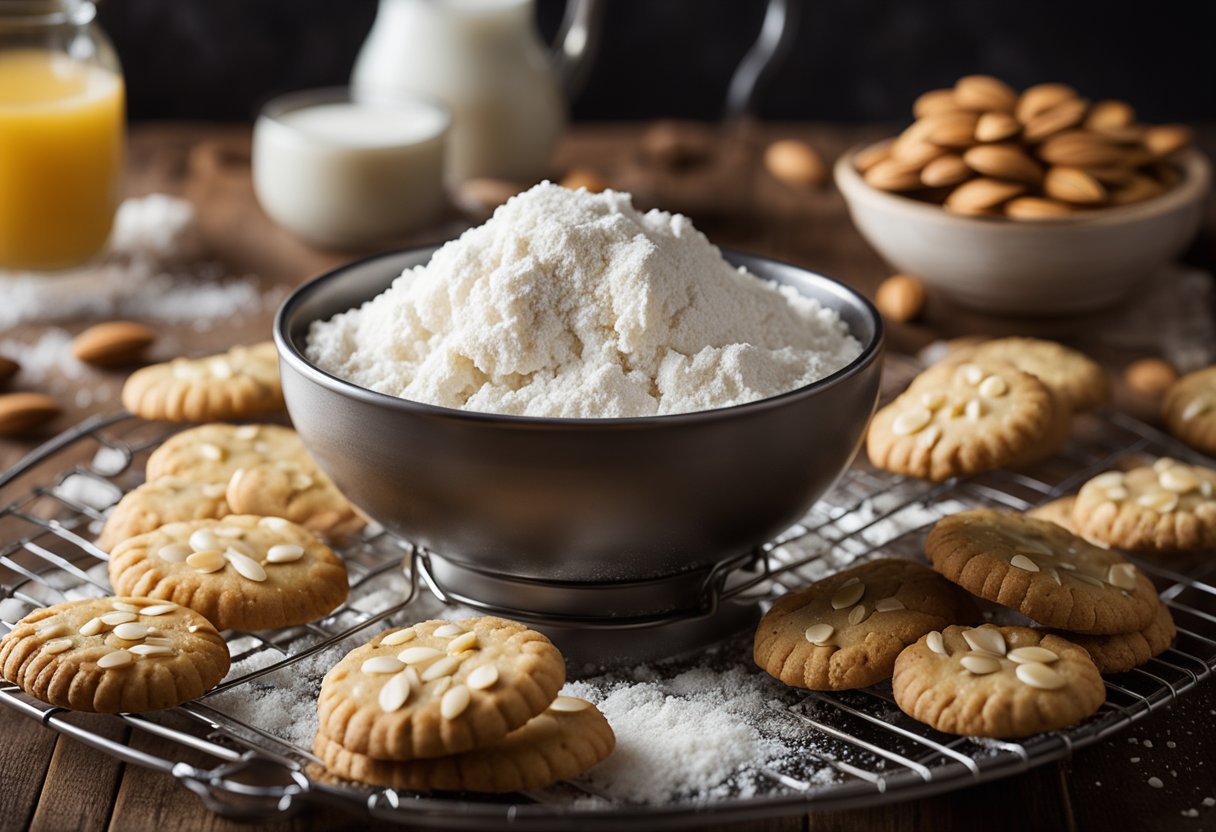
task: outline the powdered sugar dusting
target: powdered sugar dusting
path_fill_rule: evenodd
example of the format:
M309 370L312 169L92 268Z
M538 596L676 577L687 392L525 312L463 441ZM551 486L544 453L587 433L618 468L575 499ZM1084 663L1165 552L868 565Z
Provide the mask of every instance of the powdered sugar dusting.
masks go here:
M769 397L806 385L843 367L861 351L837 313L794 291L759 279L730 265L686 217L653 210L644 214L633 208L628 193L591 194L542 183L501 206L490 221L442 247L427 264L406 271L389 289L360 308L312 325L307 355L322 368L362 386L407 399L455 408L516 415L571 417L635 417L713 409Z

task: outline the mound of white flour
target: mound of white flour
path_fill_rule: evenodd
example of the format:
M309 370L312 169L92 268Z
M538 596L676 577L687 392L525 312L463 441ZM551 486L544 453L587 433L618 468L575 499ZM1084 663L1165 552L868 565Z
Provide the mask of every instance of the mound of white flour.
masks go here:
M389 289L361 307L312 325L306 355L321 368L358 385L418 402L491 413L572 418L652 416L718 408L769 397L806 385L846 365L861 349L836 313L801 295L732 267L686 217L657 211L640 213L625 193L594 194L543 183L502 205L490 220L439 249L428 264L407 270Z

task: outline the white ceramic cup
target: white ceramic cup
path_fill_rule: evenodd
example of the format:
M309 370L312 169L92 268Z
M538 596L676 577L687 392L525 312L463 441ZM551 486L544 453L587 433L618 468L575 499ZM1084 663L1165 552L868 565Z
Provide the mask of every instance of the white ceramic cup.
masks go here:
M273 220L310 243L325 247L355 247L372 245L430 224L440 217L447 202L443 179L445 144L452 119L442 105L418 97L386 103L353 102L345 88L297 92L273 100L263 108L254 128L252 159L253 184L260 205Z
M939 206L874 188L864 181L854 166L856 148L842 155L835 165L835 178L857 229L895 270L912 274L963 305L998 314L1047 316L1077 313L1111 305L1154 276L1184 250L1198 230L1211 176L1210 163L1198 150L1185 151L1177 160L1183 179L1166 193L1140 203L1084 212L1068 217L1037 222L956 215Z

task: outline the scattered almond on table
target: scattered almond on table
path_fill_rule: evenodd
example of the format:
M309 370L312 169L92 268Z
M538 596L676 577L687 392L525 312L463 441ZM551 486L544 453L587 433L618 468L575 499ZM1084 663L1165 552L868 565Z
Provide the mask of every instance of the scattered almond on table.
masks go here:
M775 141L767 147L764 154L764 165L773 177L788 185L804 187L819 187L827 182L827 168L819 154L807 143L791 139Z
M39 393L19 392L0 395L0 437L17 436L33 432L49 423L61 413L61 407L52 397Z
M133 363L141 359L156 338L156 332L145 325L129 321L113 321L95 325L78 334L72 341L72 352L77 359L85 363L100 367L113 367Z
M0 356L0 385L4 384L16 375L20 370L20 365L15 361L4 356Z
M1160 397L1180 378L1178 372L1171 363L1163 359L1153 357L1138 360L1127 366L1124 371L1124 378L1127 385L1133 392L1147 396Z
M875 304L885 319L901 322L907 322L915 319L923 311L926 295L924 284L918 278L905 274L898 274L885 279L878 288L875 299Z
M605 179L596 172L585 168L576 168L570 170L560 182L562 186L572 190L583 188L592 193L598 193L606 190L609 186Z
M1180 181L1181 175L1171 158L1192 143L1191 131L1183 125L1147 125L1137 122L1133 107L1116 99L1091 103L1066 84L1042 83L1019 93L996 78L976 74L959 79L952 89L931 90L918 98L912 109L917 120L897 137L868 147L857 153L854 164L870 186L941 204L954 213L1036 221L1056 219L1085 211L1140 202L1164 193Z

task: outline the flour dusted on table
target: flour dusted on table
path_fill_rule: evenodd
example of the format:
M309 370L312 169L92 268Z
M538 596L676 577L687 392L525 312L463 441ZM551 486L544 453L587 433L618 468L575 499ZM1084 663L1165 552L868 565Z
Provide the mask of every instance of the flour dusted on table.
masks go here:
M582 418L651 416L719 408L769 397L804 386L845 366L861 349L837 314L808 298L731 266L686 217L657 211L640 213L625 193L594 194L542 183L502 205L488 222L440 248L428 264L407 270L389 289L363 306L312 325L306 354L321 368L361 386L407 399L454 408L515 415Z

